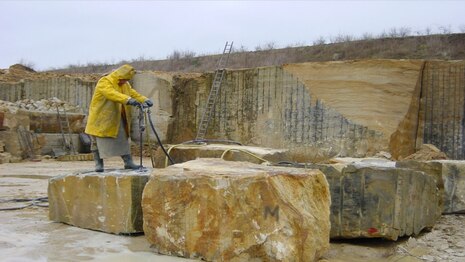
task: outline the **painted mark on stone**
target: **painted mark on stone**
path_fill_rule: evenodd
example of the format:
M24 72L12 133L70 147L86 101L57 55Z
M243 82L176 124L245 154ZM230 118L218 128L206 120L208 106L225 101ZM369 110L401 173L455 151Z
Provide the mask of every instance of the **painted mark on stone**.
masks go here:
M370 228L366 231L370 234L373 234L378 233L378 230L375 228Z
M268 215L272 215L271 216L276 218L276 221L279 221L279 206L275 206L273 210L271 210L271 207L267 206L265 206L264 213L264 218L267 219Z

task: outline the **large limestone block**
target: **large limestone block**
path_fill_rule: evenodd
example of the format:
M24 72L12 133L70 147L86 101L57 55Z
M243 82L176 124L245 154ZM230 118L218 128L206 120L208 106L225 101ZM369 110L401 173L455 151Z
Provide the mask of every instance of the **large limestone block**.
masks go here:
M411 160L409 161L403 161L397 162L397 166L419 170L429 174L435 178L438 187L440 191L440 212L445 213L465 213L465 161L455 160L444 160L422 161L417 161Z
M198 159L181 164L174 165L164 169L151 177L144 190L143 197L144 232L148 240L160 253L194 258L200 258L210 261L316 261L329 247L329 216L330 196L327 182L320 170L274 167L242 162L226 161L219 159Z
M235 145L233 144L202 144L198 145L194 144L180 144L165 148L168 150L171 157L175 163L181 163L199 158L220 158L223 156L224 159L234 161L245 161L259 164L263 162L263 160L274 162L288 160L288 150L282 149L275 149L260 147ZM155 165L158 168L166 167L169 163L167 158L161 148L158 148L156 152Z
M344 164L340 163L332 165L311 165L310 168L319 168L325 175L329 183L332 201L331 208L331 238L382 238L394 240L402 236L417 235L423 228L431 228L437 220L439 196L435 181L433 177L422 172L408 169L396 168L388 161L372 162L358 162L350 164Z
M14 130L18 129L19 126L21 126L27 130L29 130L30 124L30 120L28 114L28 112L24 110L17 110L16 112L12 113L8 111L5 111L4 114L3 124L3 128L7 130Z
M402 168L406 168L410 169L424 172L426 174L431 176L434 180L438 189L438 193L439 195L438 200L438 204L437 217L439 218L444 210L445 206L445 200L444 182L442 176L443 169L442 164L438 162L426 161L406 160L396 162L396 167Z
M465 213L465 161L451 160L438 160L437 162L442 163L442 176L444 183L444 213Z
M30 124L30 129L37 133L61 133L60 124L59 119L56 112L29 111L28 113ZM70 132L75 133L79 133L84 132L85 126L84 121L85 115L83 114L66 112L66 116L69 122Z
M66 223L74 226L111 233L133 233L142 232L142 213L141 202L143 189L149 177L151 171L147 170L142 172L130 170L107 170L103 173L90 172L62 175L49 179L48 191L49 207L49 216L51 220Z

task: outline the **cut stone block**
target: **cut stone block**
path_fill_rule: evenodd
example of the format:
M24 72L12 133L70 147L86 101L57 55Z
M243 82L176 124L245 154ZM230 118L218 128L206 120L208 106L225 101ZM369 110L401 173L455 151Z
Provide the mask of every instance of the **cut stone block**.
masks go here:
M442 163L442 176L444 183L444 206L443 213L465 213L465 161L451 160L438 160L437 162Z
M289 160L286 154L289 150L281 149L276 149L248 146L217 144L206 144L202 145L188 144L180 144L165 149L169 150L170 155L176 163L181 163L200 158L220 158L224 153L224 159L234 161L243 161L260 164L263 160L258 159L258 157L267 161L274 162ZM161 148L158 148L156 154L155 160L157 168L164 168L169 164L164 153Z
M423 171L436 178L437 185L440 190L440 199L441 207L440 211L445 214L450 213L465 213L465 161L455 160L444 160L422 161L405 161L397 162L397 166Z
M245 162L226 161L219 159L198 159L181 164L177 164L161 170L151 177L144 190L142 203L144 220L144 231L148 240L159 253L194 258L199 258L209 261L315 261L329 249L329 218L330 196L327 182L323 174L318 170L264 166Z
M438 200L438 204L437 217L440 217L445 208L445 197L444 184L442 176L442 164L438 162L427 161L407 160L396 162L396 167L401 168L406 168L410 169L424 172L426 174L431 176L434 180L438 189L438 193L439 195Z
M136 233L143 231L142 213L141 202L143 189L149 178L151 170L149 169L143 172L130 170L107 170L102 173L90 172L62 175L49 179L48 191L49 207L49 216L51 220L68 224L79 227L117 234Z
M35 111L28 111L28 115L30 120L30 130L32 130L36 133L61 133L60 124L56 111L49 112ZM66 118L68 119L70 132L73 133L77 133L84 132L85 126L84 121L85 115L77 113L66 112ZM64 116L63 113L59 114Z
M423 228L432 228L437 219L439 195L435 180L431 176L419 171L383 166L391 163L371 163L358 162L346 166L342 164L328 165L318 164L306 166L310 168L318 168L325 174L330 186L332 203L331 208L331 238L382 238L394 240L402 236L417 235Z

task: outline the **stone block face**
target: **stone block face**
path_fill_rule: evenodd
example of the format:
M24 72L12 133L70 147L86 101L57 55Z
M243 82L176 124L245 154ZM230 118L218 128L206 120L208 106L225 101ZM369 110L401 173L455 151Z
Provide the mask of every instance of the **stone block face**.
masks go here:
M332 202L331 207L331 238L382 238L394 240L402 236L417 235L423 228L431 228L437 219L439 196L435 180L430 176L422 172L408 169L376 166L370 166L362 162L341 167L341 164L333 165L313 165L309 168L318 168L326 175L330 188Z
M465 161L457 160L444 160L422 161L416 161L412 160L410 161L401 161L396 163L396 166L422 171L434 177L438 188L439 188L440 200L439 198L440 206L440 213L465 213Z
M140 172L131 170L107 170L102 173L91 172L62 175L49 179L48 191L49 205L49 218L54 221L61 222L75 226L90 229L111 233L120 234L142 232L142 213L141 202L143 189L148 180L151 171Z
M148 240L159 253L215 261L316 261L329 247L329 213L330 199L327 181L321 171L305 169L272 167L243 162L226 161L219 159L199 159L168 167L151 177L144 190L143 197L144 231Z
M431 161L442 164L442 177L444 184L444 206L443 213L465 213L465 161L453 160L440 160L436 161Z
M426 174L431 176L434 180L438 189L438 193L439 195L438 200L438 204L437 217L439 218L443 212L445 203L444 198L444 184L442 176L442 164L438 162L427 161L405 160L396 162L396 167L402 168L406 168L410 169L424 172Z
M176 145L171 148L169 147L165 149L169 150L170 155L176 163L181 163L199 158L221 158L224 153L224 160L237 161L244 161L259 164L263 162L260 158L271 162L275 162L287 160L289 157L287 156L288 150L282 149L275 149L259 147L234 145L216 144L201 145L189 144L183 145ZM161 148L158 148L155 155L155 164L157 168L164 168L169 164L164 153Z

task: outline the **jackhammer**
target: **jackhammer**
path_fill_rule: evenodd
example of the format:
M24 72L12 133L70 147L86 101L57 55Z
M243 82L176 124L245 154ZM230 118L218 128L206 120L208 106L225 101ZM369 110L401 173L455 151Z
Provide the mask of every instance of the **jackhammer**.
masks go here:
M142 160L143 158L143 132L145 131L146 127L145 118L148 118L149 123L152 130L156 138L159 145L169 160L171 164L175 164L174 160L173 160L164 147L155 128L151 118L151 111L149 107L144 107L142 103L138 105L139 113L138 118L139 130L140 140L139 144L140 148L140 170L143 170ZM151 150L150 147L149 150Z

